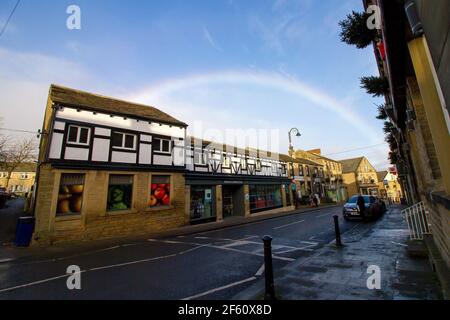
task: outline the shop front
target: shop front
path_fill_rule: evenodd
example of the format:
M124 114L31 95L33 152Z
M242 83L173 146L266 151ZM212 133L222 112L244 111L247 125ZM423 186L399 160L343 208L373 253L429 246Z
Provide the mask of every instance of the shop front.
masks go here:
M191 186L190 193L190 220L191 224L206 222L216 221L216 216L215 199L216 197L215 186L209 185L211 186Z
M275 184L273 185L249 185L250 209L250 213L255 213L263 211L271 210L283 207L282 196L282 186L279 184Z

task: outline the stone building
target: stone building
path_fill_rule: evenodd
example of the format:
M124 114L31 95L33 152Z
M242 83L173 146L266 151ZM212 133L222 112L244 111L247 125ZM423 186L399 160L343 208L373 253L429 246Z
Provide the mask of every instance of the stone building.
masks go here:
M378 196L378 178L376 169L370 163L367 158L363 157L350 159L341 160L343 176L343 184L345 185L348 196L350 197L357 194Z
M402 199L404 196L402 188L398 178L398 175L395 168L391 168L390 170L377 172L379 189L379 194L381 198L388 201L388 203L393 203L400 204Z
M20 196L25 196L28 192L32 191L35 182L36 170L36 163L21 163L11 174L8 180L8 172L0 172L0 187L4 187L10 192Z
M33 244L51 244L56 242L87 240L148 233L171 229L194 223L217 221L234 216L247 216L264 212L274 212L292 209L291 192L286 196L286 187L290 182L287 176L286 162L280 161L278 155L258 150L237 148L194 139L186 136L186 124L155 108L110 98L59 86L51 85L42 130L38 163L36 196L34 211L36 223L33 239Z
M385 95L386 103L385 111L394 127L393 133L397 147L393 152L400 179L408 201L411 205L423 202L428 210L433 239L441 258L433 260L437 269L439 265L439 259L445 261L446 266L450 268L450 112L450 1L446 0L425 1L421 0L364 0L364 6L378 5L381 10L381 30L374 46L375 56L381 77L387 77L389 84L389 92ZM379 51L380 45L384 48L383 52Z

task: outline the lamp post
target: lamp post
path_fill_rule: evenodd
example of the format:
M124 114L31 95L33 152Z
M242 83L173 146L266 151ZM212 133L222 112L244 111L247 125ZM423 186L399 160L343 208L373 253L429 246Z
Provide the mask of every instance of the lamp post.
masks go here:
M292 143L292 139L291 136L293 132L296 132L296 137L300 137L301 135L298 129L297 128L293 128L289 131L288 136L289 134L289 151L292 152L294 151Z

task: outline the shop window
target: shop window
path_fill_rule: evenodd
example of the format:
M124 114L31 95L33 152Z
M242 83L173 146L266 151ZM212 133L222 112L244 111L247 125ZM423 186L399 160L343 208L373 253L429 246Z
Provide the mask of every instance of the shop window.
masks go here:
M56 216L77 215L81 214L83 200L84 184L85 174L61 174L60 185L58 199L57 209Z
M109 180L108 192L107 207L107 211L118 211L127 210L131 209L132 205L133 187L133 175L110 175Z
M85 145L89 145L90 128L72 125L70 125L68 131L68 135L67 142L71 144Z
M214 204L213 197L213 191L212 187L192 186L191 185L190 208L190 217L191 221L210 219L215 217L215 212L213 204Z
M167 153L171 153L171 149L170 144L171 146L171 140L167 139L157 138L153 138L152 143L153 150L156 152Z
M250 209L251 213L253 213L280 207L282 206L281 189L279 185L249 185L250 205Z
M114 148L131 150L135 150L136 148L136 135L117 132L113 132L112 135L112 147Z
M170 189L171 186L170 181L170 176L154 175L151 179L150 193L148 205L152 208L162 207L166 206L170 206L171 202L171 198Z
M291 206L293 204L292 193L293 193L292 189L292 185L290 184L286 184L285 186L286 200L286 204L287 206Z

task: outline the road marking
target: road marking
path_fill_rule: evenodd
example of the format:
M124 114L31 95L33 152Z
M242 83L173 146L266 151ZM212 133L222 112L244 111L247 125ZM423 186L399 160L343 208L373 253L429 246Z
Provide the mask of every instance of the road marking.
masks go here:
M11 291L18 289L32 286L48 282L64 278L68 277L72 274L64 274L66 275L62 275L54 277L41 280L25 284L12 287L3 289L0 289L0 293ZM86 272L86 270L83 270L79 272L82 273Z
M197 246L193 248L183 251L177 254L180 255L181 255L194 251L203 247L205 247L208 245L201 245Z
M262 265L258 270L255 275L256 276L260 276L264 273L265 269L265 264L262 264Z
M211 239L209 237L193 237L196 239L204 240Z
M327 213L325 214L319 215L314 218L319 218L327 216L332 214L334 213Z
M145 259L139 260L123 263L106 266L99 267L88 269L88 271L95 271L113 268L131 265L140 263L152 261L159 260L176 256L176 254L172 254L170 255L162 256L158 257Z
M15 260L11 258L8 258L0 260L0 263L3 263L12 261Z
M407 245L405 244L400 243L392 241L391 242L391 243L405 247L407 247Z
M303 220L295 222L280 226L273 228L273 230L276 230L284 228L290 226L304 222L306 220Z
M213 293L227 289L241 284L256 280L257 278L253 276L254 277L252 277L239 281L220 287L195 295L186 298L180 299L183 300L190 300L202 297Z

